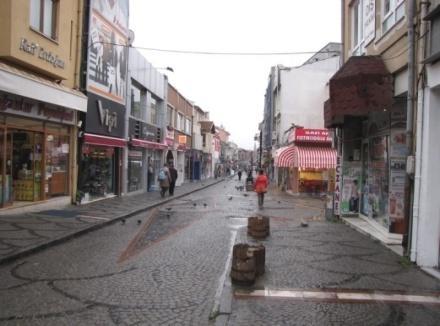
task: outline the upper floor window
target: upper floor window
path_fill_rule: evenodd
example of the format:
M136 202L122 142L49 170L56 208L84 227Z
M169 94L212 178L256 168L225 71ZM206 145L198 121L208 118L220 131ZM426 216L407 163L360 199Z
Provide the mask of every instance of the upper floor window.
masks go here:
M57 37L57 22L58 4L59 0L30 0L30 24L32 28L40 32L48 37L55 40Z
M191 134L191 130L192 128L191 124L191 120L187 119L185 119L185 133L187 134Z
M145 101L146 94L145 90L142 90L138 87L132 83L131 88L131 116L141 119L143 119L145 115L146 108Z
M153 124L157 125L158 123L158 105L157 100L153 97L151 97L150 106L150 123Z
M173 110L169 105L167 108L167 125L173 127L174 127L173 120Z
M405 6L404 4L405 0L383 0L383 7L382 5L383 10L382 29L383 33L387 32L390 28L396 24L400 19L404 17L405 13Z
M440 3L423 19L430 21L430 40L428 50L427 57L424 62L429 63L436 62L440 60Z
M360 55L364 52L363 45L364 41L363 32L363 0L357 0L352 6L352 55Z

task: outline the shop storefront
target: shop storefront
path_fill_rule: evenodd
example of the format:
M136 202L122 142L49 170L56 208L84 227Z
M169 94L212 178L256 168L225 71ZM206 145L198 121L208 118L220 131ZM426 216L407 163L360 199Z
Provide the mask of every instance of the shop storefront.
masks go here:
M293 193L322 194L333 191L334 187L334 170L336 166L336 150L332 148L332 139L328 130L318 129L295 128L289 136L289 141L292 145L280 148L275 153L275 157L274 161L277 185L282 189Z
M157 187L157 176L159 171L163 164L163 154L167 146L161 143L161 128L130 117L129 126L129 131L130 139L128 157L128 192L140 191L142 192L147 191L148 185L150 185L150 189ZM151 166L153 174L150 174L150 181L149 178L148 171Z
M103 198L119 195L121 191L121 181L122 149L127 145L123 135L124 106L89 92L88 109L85 118L84 134L80 139L78 182L78 199L82 202L87 202Z
M35 76L4 64L0 64L0 207L20 206L57 198L63 197L66 204L70 203L72 191L72 182L75 178L72 167L74 163L74 152L70 149L75 146L76 134L74 127L77 121L77 110L85 110L86 104L86 99L82 94L51 82L47 81L43 83Z
M69 149L71 145L71 129L76 117L74 111L45 104L7 94L1 94L0 104L2 112L0 116L0 174L1 188L0 195L2 207L19 202L29 202L45 200L58 196L65 196L70 194L70 186L71 174L70 170L71 158ZM52 117L56 115L62 116L63 120ZM41 119L31 119L35 116Z
M346 63L330 80L330 99L325 103L324 114L326 127L340 127L341 135L340 143L341 149L342 175L340 203L340 215L344 216L359 215L388 232L395 233L404 233L406 228L405 207L406 148L406 99L393 98L393 78L386 68L381 58L373 56L351 57Z

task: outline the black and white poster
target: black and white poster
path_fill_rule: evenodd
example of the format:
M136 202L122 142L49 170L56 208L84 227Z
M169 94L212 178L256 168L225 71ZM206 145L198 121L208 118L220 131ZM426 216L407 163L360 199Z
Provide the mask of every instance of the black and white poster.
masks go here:
M129 5L127 0L91 0L89 32L88 69L87 88L88 91L123 104L125 97L125 88L128 50L127 49L128 23Z

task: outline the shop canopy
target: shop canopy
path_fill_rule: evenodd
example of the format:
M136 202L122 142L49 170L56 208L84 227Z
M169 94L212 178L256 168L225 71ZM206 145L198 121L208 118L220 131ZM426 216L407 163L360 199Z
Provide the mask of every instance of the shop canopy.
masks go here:
M393 104L393 79L391 75L380 56L351 56L347 61L331 78L329 82L329 99L324 104L324 120L326 128L330 128L337 127L344 124L344 120L346 116L366 116L371 112L376 111L380 112L391 108Z
M336 150L332 148L299 146L287 146L279 149L276 151L274 162L276 167L294 167L306 169L334 169L336 166Z
M280 167L289 167L293 166L294 152L294 146L286 146L278 149L275 154L274 162L275 166Z
M0 91L2 91L14 94L59 106L84 112L87 112L87 98L85 95L78 91L48 80L17 68L11 66L0 61Z

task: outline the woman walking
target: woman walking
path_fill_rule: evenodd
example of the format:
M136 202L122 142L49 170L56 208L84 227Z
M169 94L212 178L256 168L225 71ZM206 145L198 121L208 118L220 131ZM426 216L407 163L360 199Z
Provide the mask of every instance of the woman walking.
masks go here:
M264 173L263 169L260 169L257 177L255 181L254 188L255 192L257 192L258 198L258 202L259 208L263 208L264 199L264 195L267 191L267 187L269 183L267 176Z

